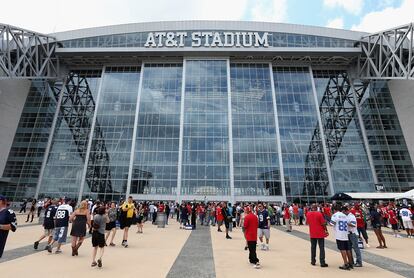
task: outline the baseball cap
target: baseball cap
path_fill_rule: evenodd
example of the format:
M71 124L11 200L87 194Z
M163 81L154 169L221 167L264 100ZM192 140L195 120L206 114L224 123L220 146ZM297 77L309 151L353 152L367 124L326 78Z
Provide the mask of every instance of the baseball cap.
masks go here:
M2 195L0 195L0 201L6 201L6 197Z

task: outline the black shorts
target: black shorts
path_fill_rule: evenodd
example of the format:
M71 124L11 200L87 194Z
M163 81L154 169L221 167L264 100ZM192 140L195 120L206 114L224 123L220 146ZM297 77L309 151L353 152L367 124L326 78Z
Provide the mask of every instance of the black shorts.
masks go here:
M105 238L104 234L102 234L97 231L93 231L92 236L92 246L94 247L98 247L103 248L105 245Z
M110 231L115 228L116 228L116 221L111 222L107 223L105 229L106 231Z
M344 241L342 240L336 240L337 246L338 249L342 251L351 250L351 244L349 240Z
M120 223L120 229L125 229L123 228L127 227L129 228L132 224L132 218L124 218Z
M398 224L391 224L392 228L392 230L398 230Z
M138 224L141 224L143 220L143 216L138 216L136 221L137 221Z
M373 229L381 229L381 224L379 223L376 223L372 224Z

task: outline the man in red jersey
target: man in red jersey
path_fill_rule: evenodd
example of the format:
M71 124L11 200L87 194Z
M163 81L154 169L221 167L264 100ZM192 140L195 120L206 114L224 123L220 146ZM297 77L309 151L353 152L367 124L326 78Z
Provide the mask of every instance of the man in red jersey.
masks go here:
M389 204L388 208L389 222L391 224L394 235L394 237L398 238L402 238L401 237L398 233L398 219L396 213L395 213L393 205Z
M251 210L250 206L247 206L245 210L246 215L244 219L244 231L249 251L249 262L254 265L255 268L260 268L260 265L259 260L257 257L256 251L257 239L258 223L258 219L256 215L255 214L251 212Z
M316 245L319 244L320 257L319 255L320 263L320 267L328 267L328 263L326 265L325 258L324 239L328 234L326 226L326 222L323 214L317 211L317 205L312 203L311 210L306 214L307 222L308 226L309 224L309 229L311 245L311 264L314 265L316 264Z
M218 204L216 208L216 216L218 228L217 232L222 232L221 227L223 223L224 217L222 211L222 209L221 204Z
M366 229L366 223L365 221L363 212L358 203L356 203L352 209L349 211L356 217L357 223L357 230L360 238L361 238L361 234L364 239L366 243L366 247L369 247L368 240L368 235Z

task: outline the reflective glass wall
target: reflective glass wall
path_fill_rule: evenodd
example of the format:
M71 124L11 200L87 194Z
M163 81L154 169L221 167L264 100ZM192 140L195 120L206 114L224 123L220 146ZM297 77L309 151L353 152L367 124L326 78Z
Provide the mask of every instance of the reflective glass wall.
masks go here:
M91 196L95 198L118 199L125 196L127 185L129 169L136 109L140 74L140 67L136 66L130 67L106 67L103 78L102 85L97 105L96 120L86 174L83 196Z
M131 193L136 194L156 194L169 195L176 194L178 167L179 139L180 129L180 112L182 81L182 64L150 64L146 63L144 67L137 128L131 187Z
M3 178L10 180L10 184L5 186L0 186L0 194L7 196L11 200L19 201L23 198L30 198L34 196L50 132L56 108L57 101L56 97L59 89L55 90L55 84L58 88L61 84L41 80L33 80L31 85L12 144L4 171Z
M389 89L386 81L379 80L371 82L368 91L363 99L361 103L361 108L370 148L376 171L379 183L383 184L386 191L395 191L397 192L410 190L414 181L414 169L397 115Z
M221 196L230 195L229 159L228 104L227 60L186 60L185 81L183 143L182 175L181 195L214 195Z
M305 200L315 198L323 198L328 195L329 187L328 176L318 122L318 116L313 92L311 75L308 68L284 67L274 67L273 70L280 135L285 183L287 199L293 199L300 198Z
M355 105L356 97L350 85L350 81L346 71L322 70L317 70L313 72L318 100L318 104L325 138L332 176L332 181L336 192L351 192L355 191L370 192L375 190L372 174L364 144Z
M234 185L235 195L257 195L261 196L276 195L282 195L281 181L277 148L277 143L274 106L273 107L272 88L269 64L231 64L231 96L233 141Z
M61 98L61 103L54 131L50 149L40 187L41 196L54 196L59 195L73 198L77 198L82 180L82 174L86 157L88 141L92 126L92 121L95 109L95 101L97 96L99 83L101 75L101 71L89 70L91 71L80 71L72 72L68 75L65 86L61 92L58 92Z

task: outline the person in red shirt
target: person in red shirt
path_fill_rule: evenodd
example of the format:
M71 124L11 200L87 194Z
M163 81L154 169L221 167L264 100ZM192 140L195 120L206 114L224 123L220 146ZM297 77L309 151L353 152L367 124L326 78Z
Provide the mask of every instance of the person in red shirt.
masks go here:
M289 207L285 205L284 212L283 218L284 218L287 229L286 231L289 232L293 231L292 230L291 220L291 216L289 211Z
M258 225L259 224L257 216L253 213L252 214L250 206L246 206L245 211L246 215L244 219L244 231L245 239L246 239L249 251L249 262L254 265L255 268L260 268L260 265L259 260L256 253L257 237Z
M316 246L319 245L319 249L320 255L319 253L320 265L322 267L328 267L328 263L326 265L325 258L324 239L328 234L326 226L326 222L323 214L317 211L317 205L312 203L311 210L306 214L307 222L308 226L309 224L309 229L311 245L311 264L314 265L316 264Z
M352 209L351 208L350 212L355 215L357 222L357 228L359 236L359 238L363 237L366 243L366 246L369 247L368 240L368 235L366 229L366 223L364 218L364 214L358 203L356 203Z
M217 232L222 232L221 227L221 226L223 223L224 217L222 211L221 205L219 205L221 204L217 205L216 212L216 216L218 228Z
M293 205L293 217L295 225L298 225L299 213L299 209L298 205L294 204Z
M325 204L325 206L323 208L323 214L325 218L326 221L329 222L331 218L332 214L331 212L331 208L329 204Z
M394 235L394 237L398 238L402 238L401 237L398 233L398 219L396 214L394 210L394 208L391 204L388 206L388 210L389 222L391 224Z

